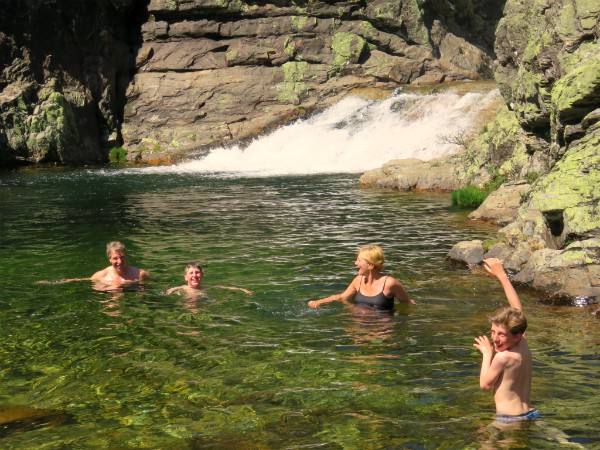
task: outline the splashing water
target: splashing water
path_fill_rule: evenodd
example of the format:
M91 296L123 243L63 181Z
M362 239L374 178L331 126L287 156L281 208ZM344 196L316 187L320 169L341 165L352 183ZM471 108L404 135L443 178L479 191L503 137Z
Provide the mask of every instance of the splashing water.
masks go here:
M348 97L317 115L282 127L270 134L257 138L244 148L237 145L215 148L204 158L166 167L155 167L141 169L152 172L197 173L229 172L238 175L265 176L299 174L339 173L357 173L378 167L393 159L415 158L427 160L454 153L461 148L458 144L449 142L448 136L472 131L482 110L494 104L500 95L497 89L487 92L474 92L463 94L448 92L424 95L411 93L398 93L383 101L374 101L352 96Z

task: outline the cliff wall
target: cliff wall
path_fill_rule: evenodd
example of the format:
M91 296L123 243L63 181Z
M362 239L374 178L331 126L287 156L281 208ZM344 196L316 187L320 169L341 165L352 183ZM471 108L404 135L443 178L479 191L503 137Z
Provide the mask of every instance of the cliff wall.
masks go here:
M119 125L124 93L130 78L130 72L134 67L130 31L136 28L130 21L136 5L133 0L96 1L74 0L66 1L2 0L0 7L0 166L29 162L48 162L77 163L106 161L106 148L118 142Z
M582 0L558 2L547 0L526 1L507 0L504 16L497 30L496 49L499 65L496 75L503 96L520 127L521 137L519 145L500 169L514 178L535 174L535 180L517 212L514 221L499 231L499 244L490 250L494 254L501 255L518 273L515 279L554 296L594 300L600 299L600 24L600 2Z

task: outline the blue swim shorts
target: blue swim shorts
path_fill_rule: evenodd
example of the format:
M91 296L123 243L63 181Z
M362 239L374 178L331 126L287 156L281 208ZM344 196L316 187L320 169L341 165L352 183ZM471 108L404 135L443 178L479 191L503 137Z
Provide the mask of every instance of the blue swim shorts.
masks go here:
M513 423L522 421L538 419L541 415L540 411L536 409L533 409L525 413L518 415L504 415L500 414L495 416L495 420L502 423Z

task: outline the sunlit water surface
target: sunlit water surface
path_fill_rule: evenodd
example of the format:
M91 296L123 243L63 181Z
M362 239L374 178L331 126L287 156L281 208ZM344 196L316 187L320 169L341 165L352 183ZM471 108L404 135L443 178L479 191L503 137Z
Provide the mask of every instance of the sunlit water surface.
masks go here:
M543 414L543 419L511 431L492 428L493 394L478 390L480 355L472 345L474 336L488 331L486 314L505 303L499 283L483 273L451 267L444 259L450 247L460 240L491 237L496 228L467 222L466 213L451 208L448 195L419 194L359 189L356 174L247 178L197 174L135 173L104 169L4 173L0 179L0 311L0 409L23 407L54 411L41 420L5 423L0 426L0 448L191 448L239 449L296 448L361 449L394 448L560 448L568 442L598 448L599 322L588 309L547 307L529 292L520 291L530 322L528 334L534 357L533 403ZM397 306L393 316L351 309L334 303L312 311L306 302L343 290L354 275L355 248L366 243L381 243L387 254L386 271L403 281L417 306ZM107 265L104 245L115 238L128 244L130 264L149 270L153 279L142 289L113 294L94 291L88 282L40 285L35 281L88 276ZM183 266L197 259L205 268L204 285L244 286L255 294L213 289L208 297L195 300L163 295L167 288L182 283Z

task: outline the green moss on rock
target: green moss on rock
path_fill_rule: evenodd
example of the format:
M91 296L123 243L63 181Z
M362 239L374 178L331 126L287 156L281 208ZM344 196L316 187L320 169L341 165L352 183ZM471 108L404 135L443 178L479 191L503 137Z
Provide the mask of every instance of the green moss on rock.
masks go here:
M334 54L334 65L339 68L351 63L357 63L368 45L365 39L353 33L339 32L333 35L331 47Z
M539 181L531 197L531 203L542 212L549 211L564 211L564 216L569 228L569 232L575 234L584 234L590 231L600 228L600 217L597 210L600 197L600 151L600 128L580 141L567 152L564 157L543 180Z
M596 59L588 59L583 61L581 65L572 70L558 81L554 86L552 90L551 96L554 112L558 121L568 121L576 119L581 119L582 115L597 107L600 96L600 60Z
M284 83L279 88L278 100L286 102L296 102L302 94L308 90L308 88L305 82L305 74L309 68L309 63L301 61L303 62L288 62L282 65L281 68L284 74Z
M29 123L27 145L33 154L34 159L39 160L43 160L51 151L56 150L60 156L65 147L71 145L78 145L80 138L72 105L67 100L64 95L58 92L52 92L47 95L47 99L40 104L40 109L38 113L32 117Z

